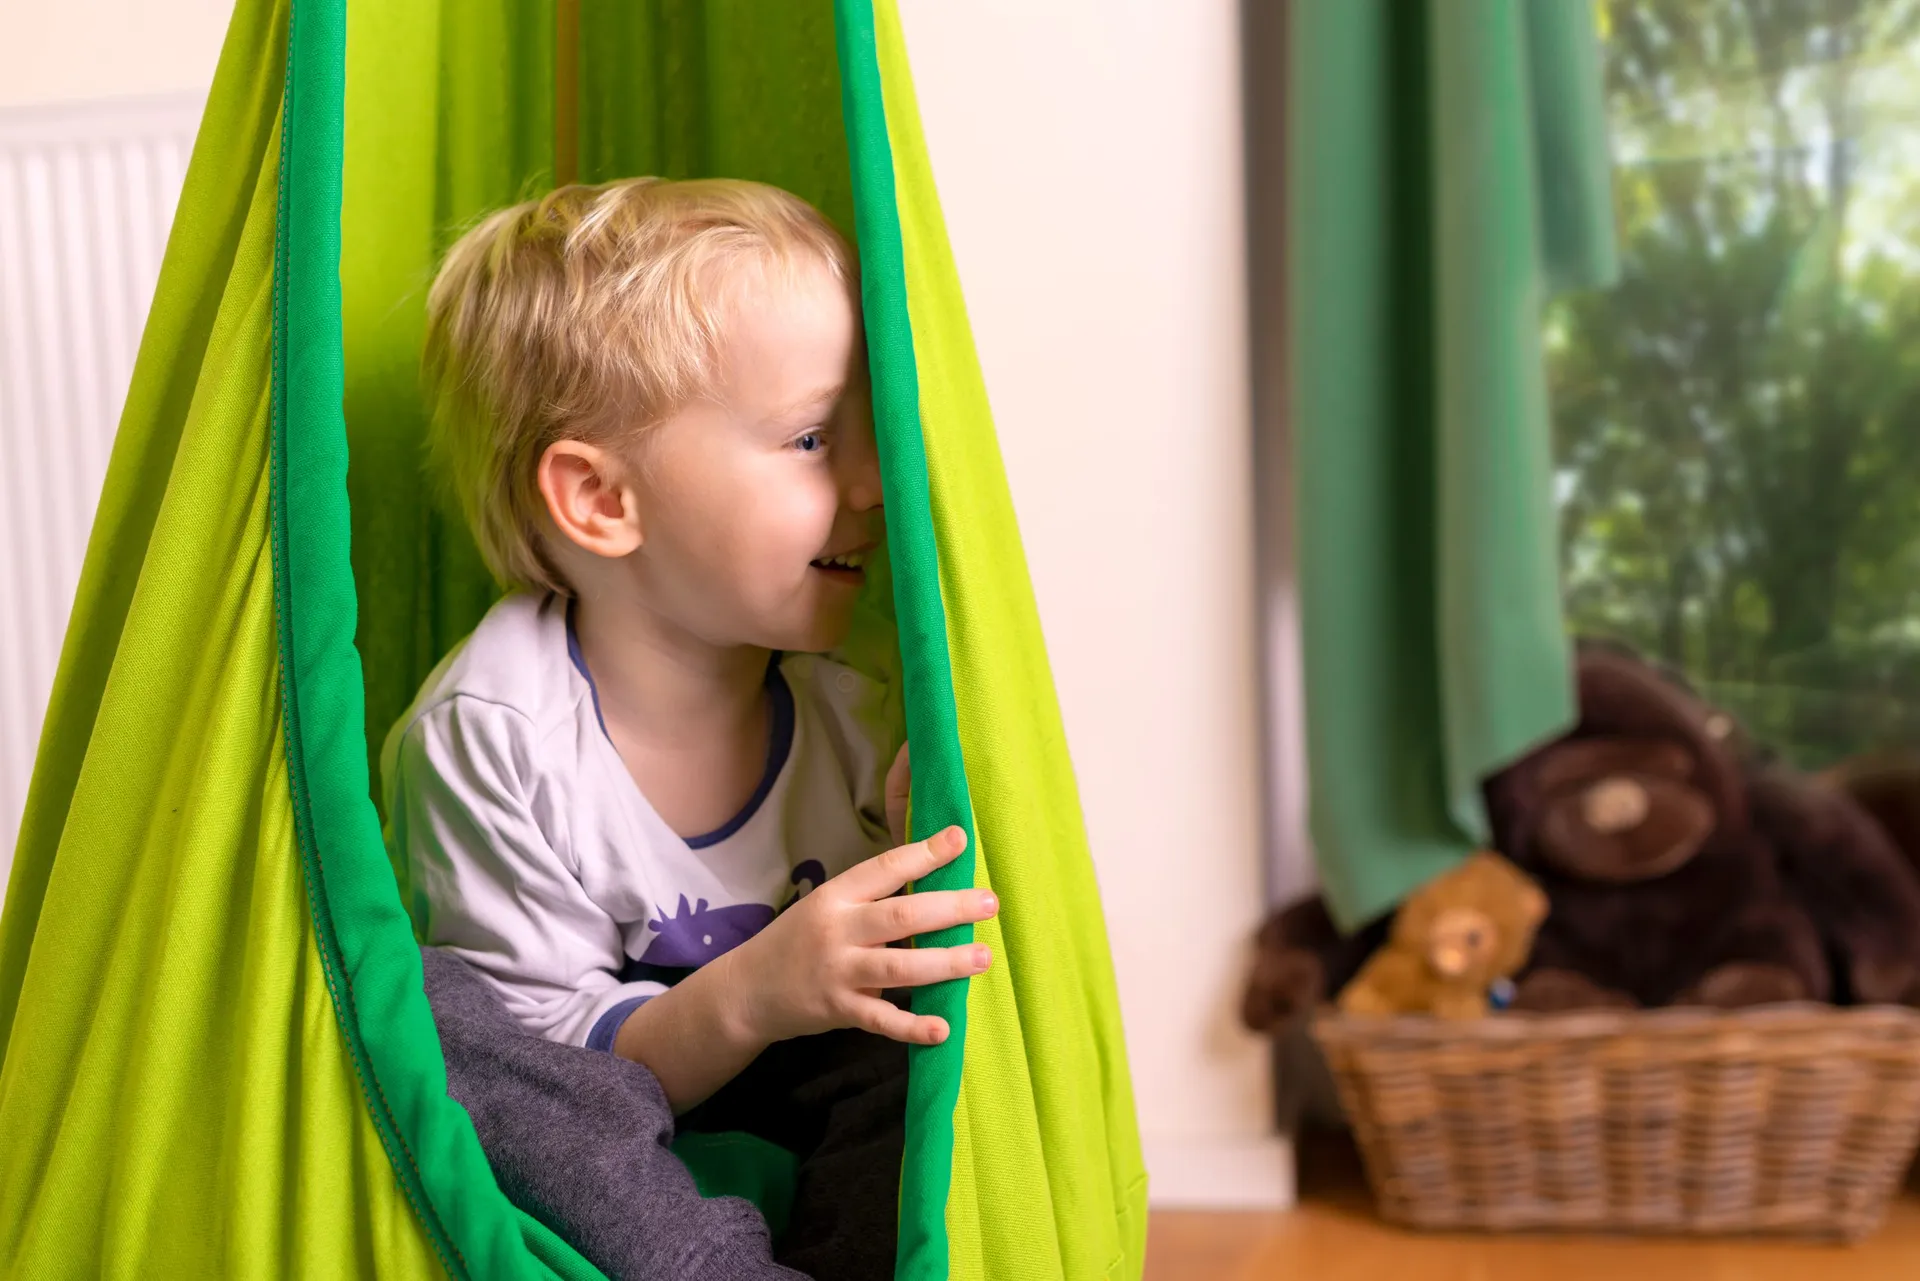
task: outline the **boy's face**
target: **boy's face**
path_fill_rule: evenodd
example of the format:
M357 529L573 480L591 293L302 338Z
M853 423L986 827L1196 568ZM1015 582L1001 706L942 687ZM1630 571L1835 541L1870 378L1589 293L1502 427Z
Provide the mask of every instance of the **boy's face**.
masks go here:
M860 566L882 538L880 478L856 315L845 288L821 266L748 273L737 287L718 380L710 397L689 405L643 438L634 477L642 544L627 561L649 606L706 643L815 653L843 641L866 574Z

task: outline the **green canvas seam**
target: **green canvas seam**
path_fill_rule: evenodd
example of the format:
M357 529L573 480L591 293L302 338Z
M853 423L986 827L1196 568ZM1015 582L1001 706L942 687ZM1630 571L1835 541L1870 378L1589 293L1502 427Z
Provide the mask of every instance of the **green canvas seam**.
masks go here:
M396 1174L396 1179L450 1277L465 1278L465 1264L421 1185L420 1172L372 1070L354 1011L350 984L342 977L343 966L319 865L302 742L295 671L286 484L287 462L287 313L289 305L290 217L290 174L299 145L295 111L303 5L290 2L279 168L274 283L271 410L270 497L275 588L274 601L286 751L296 839L324 980L374 1125Z
M836 0L836 35L861 264L862 292L899 629L908 734L914 746L911 817L918 840L953 825L967 831L968 851L913 887L929 891L971 888L975 879L975 831L959 734L919 401L918 373L907 304L903 246L876 45L872 0ZM941 1046L910 1046L907 1127L902 1173L896 1277L904 1281L945 1281L951 1265L945 1218L952 1177L955 1113L965 1056L967 980L954 980L915 990L914 1011L944 1017L951 1033ZM969 924L918 937L920 947L970 944L974 929Z

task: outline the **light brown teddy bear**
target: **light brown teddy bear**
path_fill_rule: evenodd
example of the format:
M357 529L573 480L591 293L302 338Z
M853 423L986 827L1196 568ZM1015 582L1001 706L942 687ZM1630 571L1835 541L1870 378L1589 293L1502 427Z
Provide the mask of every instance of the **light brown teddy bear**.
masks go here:
M1506 858L1483 852L1418 890L1403 903L1394 920L1390 938L1340 994L1337 1004L1344 1013L1358 1015L1430 1014L1445 1019L1475 1019L1490 1013L1489 990L1523 968L1537 930L1549 910L1545 893Z

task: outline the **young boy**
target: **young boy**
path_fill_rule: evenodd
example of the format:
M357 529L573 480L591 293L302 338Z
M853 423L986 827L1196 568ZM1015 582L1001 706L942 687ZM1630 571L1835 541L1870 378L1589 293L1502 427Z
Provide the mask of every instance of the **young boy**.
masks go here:
M926 1045L946 1038L943 1020L912 1015L884 993L984 971L987 949L889 947L916 934L993 915L992 896L973 891L895 896L964 848L958 828L904 845L905 747L890 770L879 686L822 655L842 642L881 530L881 485L865 390L853 259L843 239L804 201L752 182L635 180L571 188L493 214L453 246L430 293L426 366L435 409L429 446L494 574L512 590L434 671L387 741L381 762L393 843L409 872L424 938L477 968L526 1030L555 1041L609 1051L650 1068L677 1114L696 1107L745 1070L806 1061L762 1054L777 1043L848 1029Z

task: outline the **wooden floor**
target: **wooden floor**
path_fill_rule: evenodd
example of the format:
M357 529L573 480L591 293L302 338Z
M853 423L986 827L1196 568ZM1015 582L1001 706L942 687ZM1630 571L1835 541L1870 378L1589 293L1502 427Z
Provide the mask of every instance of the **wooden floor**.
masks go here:
M1884 1229L1864 1243L1848 1246L1760 1241L1714 1241L1429 1235L1402 1232L1377 1221L1350 1149L1322 1141L1302 1152L1300 1205L1293 1212L1274 1214L1158 1212L1151 1216L1145 1281L1679 1281L1920 1281L1920 1186L1910 1190L1894 1208Z

